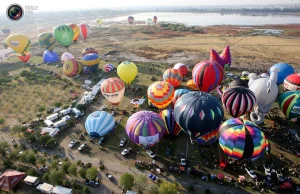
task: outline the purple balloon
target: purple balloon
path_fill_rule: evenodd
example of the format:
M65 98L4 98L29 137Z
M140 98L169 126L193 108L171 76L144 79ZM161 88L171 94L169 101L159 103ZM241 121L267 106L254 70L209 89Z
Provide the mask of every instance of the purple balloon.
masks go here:
M43 55L43 58L44 62L50 63L54 63L59 61L60 59L60 58L56 52L52 51L46 50Z

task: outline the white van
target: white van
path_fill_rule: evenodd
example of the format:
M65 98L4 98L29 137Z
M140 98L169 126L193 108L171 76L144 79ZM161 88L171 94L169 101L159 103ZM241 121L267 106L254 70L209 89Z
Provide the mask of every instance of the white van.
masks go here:
M52 121L58 118L59 118L59 114L57 113L50 115L46 117L46 120Z
M67 108L67 109L62 110L59 112L60 116L64 116L70 114L72 110L71 108Z
M31 176L27 176L24 180L24 182L28 185L35 186L39 184L39 180L38 177Z

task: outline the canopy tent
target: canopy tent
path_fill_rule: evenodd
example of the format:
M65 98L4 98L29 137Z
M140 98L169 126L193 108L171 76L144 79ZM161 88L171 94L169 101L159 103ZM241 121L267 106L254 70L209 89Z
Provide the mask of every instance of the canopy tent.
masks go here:
M21 172L13 170L6 170L0 177L0 189L5 191L9 191L15 187L26 175L26 173Z

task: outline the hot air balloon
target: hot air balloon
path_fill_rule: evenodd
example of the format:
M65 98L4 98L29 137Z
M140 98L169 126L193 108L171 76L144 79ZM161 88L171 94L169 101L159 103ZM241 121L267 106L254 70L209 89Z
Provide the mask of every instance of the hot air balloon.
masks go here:
M146 24L150 26L151 24L152 26L153 22L151 18L149 18L146 20Z
M300 117L300 91L290 91L282 93L278 98L277 101L281 110L287 119L291 119Z
M71 29L72 29L74 34L73 37L73 42L76 42L78 39L80 34L80 30L78 25L76 24L71 24L69 25Z
M264 134L257 125L247 120L236 118L231 118L223 123L220 127L219 132L219 145L226 155L235 160L251 159L254 160L258 159L264 152L266 147L266 139Z
M19 59L25 63L27 63L29 60L31 56L31 55L28 51L28 54L27 52L25 56L19 55L21 56L17 56Z
M194 83L193 79L189 80L188 79L187 86L191 89L197 91L199 91L199 89L195 83Z
M63 52L61 59L61 63L64 64L65 62L66 61L71 59L75 59L75 58L71 53L67 52L65 52L64 54Z
M162 81L158 81L153 83L148 87L147 93L148 97L148 98L154 106L160 109L167 107L171 102L173 98L174 94L174 87L170 84L166 82Z
M71 27L67 25L58 25L60 26L56 26L53 31L53 34L56 40L62 44L60 45L62 45L68 48L71 44L73 40L74 34L74 33Z
M228 46L227 45L220 56L216 51L212 49L210 55L210 60L215 62L217 63L225 70L229 69L229 68L231 65L231 57L230 50Z
M223 108L218 99L212 95L208 93L202 92L189 92L180 97L177 101L174 108L175 116L176 121L179 125L186 133L190 135L192 141L198 137L206 134L212 131L217 129L221 123L224 116Z
M22 34L12 34L14 35L9 35L6 39L6 41L7 45L11 48L17 53L22 54L20 55L25 56L27 52L31 51L30 50L30 47L31 43L30 39L26 36Z
M153 22L156 23L157 23L157 16L154 16L153 18Z
M256 104L256 99L255 95L250 89L243 87L235 87L225 90L222 96L222 102L225 108L229 114L233 117L238 117L244 115L248 113L253 109Z
M150 100L148 98L148 102L147 100L149 108L155 109L156 107L152 104Z
M112 64L106 64L105 66L104 64L103 71L105 72L109 72L113 70L114 69L114 65Z
M37 27L37 30L39 34L46 32L46 31L45 27Z
M279 63L272 66L273 67L278 68L279 70L278 74L277 85L279 85L283 83L285 78L290 75L295 73L294 69L290 64L284 63ZM272 76L272 72L270 72L270 76Z
M106 99L113 105L118 105L123 97L124 96L125 88L125 84L118 78L107 78L101 85L101 92Z
M89 47L87 48L85 48L82 52L82 56L86 56L84 55L92 53L98 54L98 52L95 48Z
M210 92L214 89L221 83L223 79L224 71L222 67L218 64L212 61L207 60L197 64L194 68L192 72L192 76L194 81L196 85L200 90L201 91L206 92Z
M110 114L104 111L95 111L88 116L85 122L85 127L89 136L95 138L103 136L112 131L115 126L115 121L114 117Z
M43 57L43 61L47 63L53 63L58 62L60 58L59 57L57 53L53 51L45 50L47 51L44 51Z
M212 131L204 135L200 136L196 138L196 142L201 145L206 146L211 145L217 140L217 136L219 129L219 128L217 129Z
M6 48L8 49L4 49L0 50L0 62L1 62L10 57L14 55L15 55L14 50L10 48Z
M294 90L300 90L300 74L292 74L288 76L287 76L284 81L284 88L291 91Z
M69 59L68 61L67 59L63 65L63 71L67 76L72 77L76 75L80 74L82 68L80 63L79 63L74 59Z
M55 38L52 33L43 33L38 36L38 41L41 47L46 49L50 51L51 51L58 45L58 41Z
M134 21L134 17L133 16L129 16L128 18L128 22L130 25L133 24Z
M101 18L97 18L96 21L97 24L100 25L104 22L103 21Z
M93 53L89 53L82 57L83 63L84 66L85 64L84 71L86 73L90 73L94 72L98 70L99 62L100 64L100 59L98 55L98 54Z
M180 132L181 130L180 126L176 123L174 116L174 110L172 109L168 109L161 111L159 114L163 120L165 125L166 130L166 134L171 135L177 136Z
M121 80L126 84L130 84L134 80L136 76L138 71L137 67L134 63L126 61L124 62L122 62L117 68L117 73Z
M163 75L163 79L164 81L169 83L173 85L174 87L178 87L180 84L183 78L179 71L178 70L169 68L169 69L166 70Z
M2 26L4 27L1 27L1 34L6 35L6 36L10 35L11 30L7 27L6 26Z
M234 79L234 80L230 82L229 87L229 88L238 87L243 87L248 88L248 83L240 78L238 78Z
M91 34L91 30L89 25L85 23L79 25L80 31L81 36L84 38L85 41L87 37Z
M176 101L183 95L191 91L187 90L188 89L178 89L176 90L175 91L174 95L171 105L172 103L172 107L174 108Z
M267 73L263 73L259 76L262 78L269 78L269 75Z
M174 65L173 69L176 69L180 72L182 76L186 76L188 74L189 70L189 69L187 65L180 63L178 63Z
M131 115L127 121L125 129L127 134L129 138L132 142L145 148L146 149L154 145L160 141L164 135L166 131L165 129L164 122L160 116L156 113L151 111L140 111L136 113L135 112L132 116Z

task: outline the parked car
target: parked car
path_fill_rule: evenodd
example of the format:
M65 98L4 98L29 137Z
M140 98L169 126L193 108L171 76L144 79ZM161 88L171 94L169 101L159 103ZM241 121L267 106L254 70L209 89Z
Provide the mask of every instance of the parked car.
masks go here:
M82 151L86 149L88 147L87 143L85 143L81 145L78 149L78 151Z
M186 159L185 158L181 158L180 164L183 166L186 166Z
M265 164L263 164L264 170L265 170L265 174L268 176L271 176L271 170L269 166Z
M146 150L146 152L151 158L155 158L157 156L150 150Z
M285 180L285 178L280 171L276 171L278 180L281 182L284 182Z
M132 148L128 147L129 148L126 148L120 153L124 156L130 153L130 152Z
M98 187L100 185L99 182L90 180L86 180L85 183L86 185L90 185L96 187Z
M166 155L169 156L171 155L172 149L171 145L168 145L166 151Z
M48 171L49 167L50 166L44 166L39 168L40 171L44 171L44 172Z
M73 148L77 143L80 143L76 140L71 140L71 142L69 144L69 148Z
M252 170L248 170L246 167L245 169L246 171L251 178L256 179L257 178L256 173Z
M119 145L121 147L123 147L126 141L126 138L122 138Z
M104 141L105 138L103 136L99 139L98 144L101 145L102 145Z

